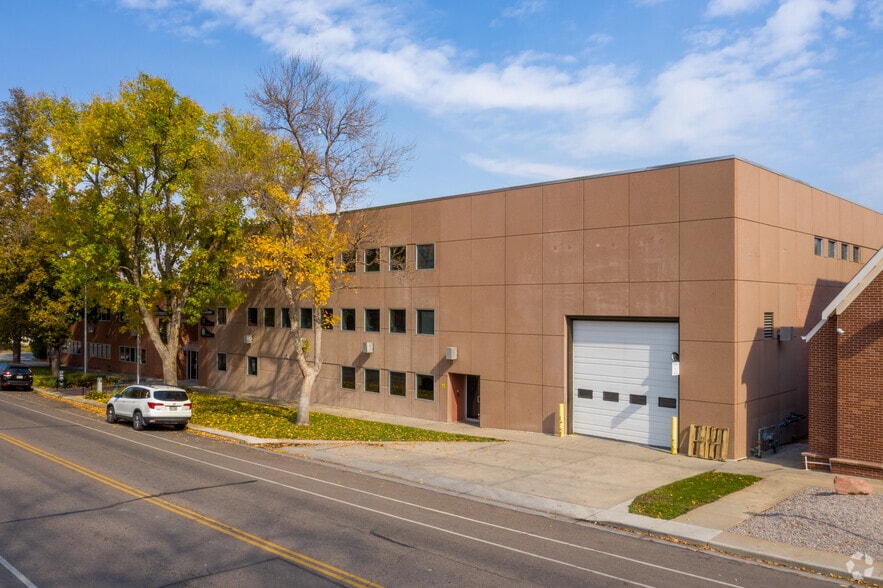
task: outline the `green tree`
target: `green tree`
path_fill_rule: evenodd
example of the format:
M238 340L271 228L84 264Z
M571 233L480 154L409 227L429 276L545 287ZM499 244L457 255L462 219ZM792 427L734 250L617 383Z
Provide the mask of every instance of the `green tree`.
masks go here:
M343 213L360 203L371 182L397 176L401 164L410 156L412 147L399 145L380 134L385 118L378 113L376 104L361 88L336 84L324 74L319 63L296 56L260 73L261 86L250 94L251 101L260 113L265 129L289 145L291 154L296 160L287 167L292 173L274 189L261 191L261 198L253 199L254 215L264 231L250 237L239 266L248 277L265 276L281 292L292 309L293 358L302 376L297 394L298 404L297 425L309 425L309 411L313 387L323 365L322 350L323 317L320 310L334 291L346 286L343 254L352 252L373 229L364 215ZM311 304L314 313L311 339L300 336L300 307Z
M89 300L138 319L161 358L165 383L176 384L182 324L185 319L196 320L203 310L214 304L235 304L242 297L228 268L242 241L243 197L248 184L235 179L240 170L221 169L235 147L243 142L236 135L249 124L230 112L207 114L197 103L178 94L164 79L141 74L137 79L121 83L118 97L96 97L83 105L64 99L54 101L51 110L52 167L56 184L53 200L54 214L64 222L67 254L61 258L67 282L89 287Z
M9 99L0 103L0 339L12 345L14 361L21 361L21 339L35 334L30 311L34 305L33 289L41 287L39 280L47 278L44 264L52 262L44 254L46 250L37 235L37 230L48 214L44 160L46 152L46 128L36 101L19 87L9 91Z

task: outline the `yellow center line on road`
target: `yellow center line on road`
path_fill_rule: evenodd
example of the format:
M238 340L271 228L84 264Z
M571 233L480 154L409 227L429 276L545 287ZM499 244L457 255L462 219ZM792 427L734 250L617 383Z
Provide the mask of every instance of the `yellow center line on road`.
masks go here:
M360 587L382 588L380 585L247 532L145 492L24 442L0 432L0 439L87 477L141 500L258 548L304 568L308 569L349 586Z

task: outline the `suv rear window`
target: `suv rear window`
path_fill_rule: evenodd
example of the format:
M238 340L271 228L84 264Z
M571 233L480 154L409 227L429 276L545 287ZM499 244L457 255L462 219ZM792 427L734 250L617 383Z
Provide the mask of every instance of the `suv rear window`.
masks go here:
M181 391L171 391L159 390L154 392L154 396L156 400L161 401L187 401L188 398L185 392Z

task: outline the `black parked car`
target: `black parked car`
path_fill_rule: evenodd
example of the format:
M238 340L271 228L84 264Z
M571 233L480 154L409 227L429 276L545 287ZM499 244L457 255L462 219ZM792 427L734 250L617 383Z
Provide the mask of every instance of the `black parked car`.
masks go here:
M33 383L33 373L28 366L16 364L0 364L0 387L4 390L12 388L20 388L31 391Z

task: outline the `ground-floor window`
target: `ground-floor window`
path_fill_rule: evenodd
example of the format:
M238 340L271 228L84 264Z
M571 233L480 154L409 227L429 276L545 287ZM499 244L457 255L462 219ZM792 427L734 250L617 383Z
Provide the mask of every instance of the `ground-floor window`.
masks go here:
M217 353L217 371L221 371L223 372L227 371L227 353Z
M341 366L341 388L348 389L356 390L356 368L349 366Z
M258 372L258 358L255 356L247 356L247 375L257 376Z
M434 378L432 375L418 374L416 376L416 399L434 401Z
M146 363L146 349L139 349L135 347L119 346L119 357L120 361L130 363L137 363L140 350L140 363L142 364Z
M107 359L111 359L111 345L106 343L89 343L89 356L94 358Z
M78 355L81 354L82 341L68 339L62 347L62 352L68 354L74 354Z
M406 397L406 373L403 372L389 371L389 394L395 396Z
M365 368L364 371L364 383L365 391L367 392L380 393L380 370L375 369Z

